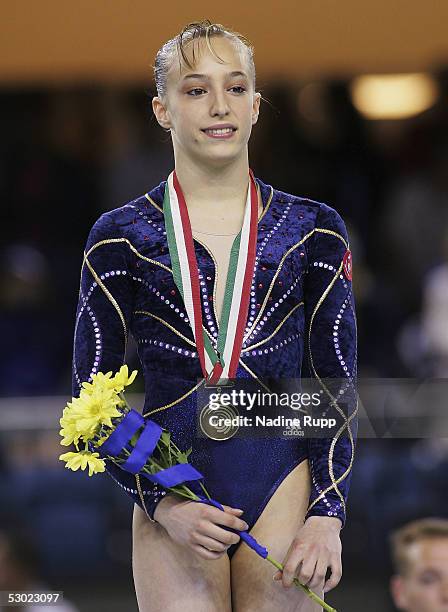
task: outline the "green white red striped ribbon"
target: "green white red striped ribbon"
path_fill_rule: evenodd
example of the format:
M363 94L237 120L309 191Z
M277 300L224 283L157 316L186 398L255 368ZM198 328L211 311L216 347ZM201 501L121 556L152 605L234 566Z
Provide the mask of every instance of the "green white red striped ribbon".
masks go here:
M256 253L258 214L258 199L256 185L252 171L249 171L249 180L243 225L241 230L235 238L231 250L216 351L203 327L198 268L187 206L175 170L169 175L166 183L163 206L168 243L172 266L174 280L182 296L193 333L204 378L213 385L220 380L235 377L240 356L248 310Z

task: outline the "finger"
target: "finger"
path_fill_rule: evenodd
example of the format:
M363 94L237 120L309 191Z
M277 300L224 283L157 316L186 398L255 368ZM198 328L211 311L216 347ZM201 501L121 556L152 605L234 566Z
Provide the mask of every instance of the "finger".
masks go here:
M277 581L281 580L282 574L282 573L279 569L273 576L273 580Z
M310 553L307 557L303 562L297 574L298 579L303 585L308 585L312 578L314 574L318 558L316 553Z
M323 588L324 583L328 565L329 566L328 558L326 555L318 558L318 560L312 577L308 584L311 589Z
M303 550L298 541L295 539L291 541L285 557L283 560L283 571L280 570L280 578L276 579L281 580L283 587L288 588L292 586L296 571L303 558Z
M293 549L286 559L284 563L284 568L282 574L282 583L285 588L289 588L291 587L298 568L303 561L302 551Z
M197 535L195 539L195 543L211 551L218 552L224 552L228 549L230 545L209 537L202 535Z
M244 531L250 528L246 522L234 515L220 510L215 508L210 508L208 515L209 520L216 524L220 524L238 531Z
M212 523L213 522L209 522L200 525L200 531L197 532L201 535L212 538L227 545L236 544L240 541L240 536L232 531L229 531Z
M340 555L334 555L331 560L330 564L331 572L331 576L326 582L324 586L324 593L325 593L336 587L340 581L342 576L342 564Z
M191 547L193 551L197 554L202 558L206 559L211 560L217 559L221 557L226 553L224 552L217 552L211 551L199 545L192 545Z

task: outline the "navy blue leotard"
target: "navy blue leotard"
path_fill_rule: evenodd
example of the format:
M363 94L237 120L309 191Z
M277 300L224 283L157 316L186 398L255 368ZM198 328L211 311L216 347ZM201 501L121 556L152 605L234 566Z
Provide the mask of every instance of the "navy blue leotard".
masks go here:
M198 436L196 426L196 388L202 373L182 298L173 279L162 206L165 186L163 182L150 192L120 207L105 213L96 221L88 237L82 269L74 337L72 394L77 397L82 382L96 372L116 371L124 362L128 333L136 340L145 381L145 400L143 414L170 431L176 444L182 448L194 447L189 460L204 476L208 491L219 502L243 509L246 522L252 527L281 481L307 456L309 461L312 486L307 515L337 516L345 524L345 509L353 461L356 417L355 394L349 422L332 438L287 438L251 439L236 436L222 442ZM338 213L326 204L281 192L257 179L263 203L263 212L259 219L255 268L245 335L236 377L256 378L260 377L297 378L301 376L346 378L351 385L356 378L356 317L350 270L346 271L348 240L345 224ZM214 303L216 272L215 260L207 247L195 238L194 243L200 277L203 324L215 347L218 327ZM133 476L107 461L107 472L150 517L165 491L144 478Z

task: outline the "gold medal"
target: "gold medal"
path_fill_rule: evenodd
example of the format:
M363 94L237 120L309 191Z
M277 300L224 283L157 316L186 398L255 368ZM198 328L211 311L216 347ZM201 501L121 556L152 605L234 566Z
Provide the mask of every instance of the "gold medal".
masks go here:
M213 399L212 406L210 402L203 407L200 414L199 421L202 432L211 439L216 440L226 440L234 436L238 430L239 413L237 409L234 405L229 405L221 402L221 388L217 387L218 398Z

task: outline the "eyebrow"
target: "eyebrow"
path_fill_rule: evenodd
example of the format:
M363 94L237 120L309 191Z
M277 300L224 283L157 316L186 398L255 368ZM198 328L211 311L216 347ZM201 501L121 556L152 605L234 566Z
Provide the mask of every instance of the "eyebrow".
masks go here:
M188 79L197 79L210 80L209 76L204 74L201 74L195 73L193 74L188 74L184 76L182 80L184 81ZM246 73L241 71L233 71L229 73L225 76L234 77L236 77L241 76L247 78L248 78Z

